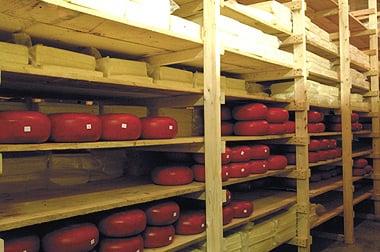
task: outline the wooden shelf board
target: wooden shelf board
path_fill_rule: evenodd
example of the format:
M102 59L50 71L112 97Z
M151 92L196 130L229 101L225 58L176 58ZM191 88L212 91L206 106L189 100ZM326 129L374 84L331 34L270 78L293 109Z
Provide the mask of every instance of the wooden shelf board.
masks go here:
M176 196L190 193L199 192L204 190L204 183L200 183L194 182L190 184L181 186L161 186L152 184L149 180L136 178L132 179L123 178L116 181L115 180L101 183L97 182L76 187L68 190L58 189L28 192L27 194L17 195L8 197L0 202L0 231L8 230L61 219L127 206Z
M235 219L229 224L224 226L224 230L227 230L238 227L250 222L264 217L274 213L282 209L288 208L296 203L296 198L295 193L291 192L280 191L270 190L258 190L251 193L243 194L239 194L238 198L244 200L252 200L254 204L254 211L252 215L247 218Z
M311 80L312 80L328 85L335 85L340 83L339 79L340 79L338 74L332 73L334 71L331 71L331 74L328 75L321 72L316 69L311 68L310 70L309 68L309 74L308 78Z
M295 170L296 166L294 165L290 165L285 168L286 169L281 170L277 170L269 171L265 173L261 174L253 174L247 177L241 178L230 178L228 181L224 182L223 181L223 186L233 185L234 184L246 182L255 180L263 178L268 177L274 176L291 172L291 171Z
M228 89L227 91L226 89L225 95L227 100L244 100L248 99L251 100L255 100L267 102L280 103L290 103L294 101L292 100L286 99L274 98L269 96L265 96L259 95L252 93L248 93L247 91L241 90L236 90Z
M287 29L279 23L269 23L263 20L260 20L260 17L255 17L250 14L252 13L247 12L243 9L242 9L236 4L229 2L223 2L221 9L221 15L227 16L247 25L257 28L266 33L274 35L284 35L291 36L292 32Z
M184 144L203 143L203 137L179 137L181 138L167 139L146 140L124 141L96 142L74 143L53 143L31 144L0 144L0 152L15 152L38 151L63 150L92 149L101 149L116 148L139 147L146 146L169 145Z
M204 233L193 235L175 235L173 243L168 246L152 249L144 249L144 252L172 252L180 250L185 248L191 245L202 241L206 239L206 234L204 231Z
M352 106L351 107L353 112L359 112L368 113L370 112L370 108L369 107L367 108L363 108Z
M352 59L351 59L350 63L351 67L352 68L360 72L368 72L370 69L370 64L366 65L361 63L362 62L358 62Z
M338 50L332 50L328 48L327 48L317 40L315 40L311 37L307 36L307 51L313 52L314 53L322 57L329 59L334 59L339 58L339 54Z
M309 133L309 136L313 137L324 136L341 136L342 133L340 132L324 132L320 133Z
M364 130L360 131L355 131L354 130L353 135L368 135L372 133L372 131L370 130Z
M294 134L285 134L283 135L275 135L257 136L224 136L222 137L222 141L228 141L226 142L237 141L254 141L269 140L282 139L291 138L295 136Z
M341 187L342 187L343 184L342 177L336 177L318 182L310 183L310 189L309 194L311 198L316 197L320 195L337 189Z
M325 160L327 161L322 161L315 163L311 163L310 162L309 167L314 167L318 166L331 164L336 163L342 161L342 158L334 158L336 159Z
M343 213L343 205L341 205L328 211L319 217L319 218L316 222L312 224L312 228L314 228L326 222Z
M354 158L368 155L372 154L372 149L366 149L364 150L353 150L352 157Z
M365 200L370 199L373 195L371 187L368 186L361 188L353 193L355 194L354 195L353 204L356 205L360 203Z
M338 106L332 106L328 104L318 103L319 104L315 103L310 103L310 107L319 108L327 109L331 110L336 109L334 110L339 109L340 109L340 108L339 104Z

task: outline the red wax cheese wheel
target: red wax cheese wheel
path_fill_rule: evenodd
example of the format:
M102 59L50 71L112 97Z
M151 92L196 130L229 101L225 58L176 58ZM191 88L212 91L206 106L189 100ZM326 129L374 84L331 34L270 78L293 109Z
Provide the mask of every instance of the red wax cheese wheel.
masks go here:
M367 174L368 172L368 174L373 172L373 167L370 165L368 165L363 168L364 169Z
M282 108L269 108L267 113L267 117L266 118L269 123L283 123L289 120L289 114L287 110Z
M241 106L235 106L232 112L234 120L245 121L265 120L267 116L268 109L266 105L259 103L252 103Z
M0 143L41 143L47 141L50 135L51 129L51 124L49 118L45 115L41 113L37 112L27 111L15 111L13 112L0 112Z
M330 140L328 139L322 139L320 142L320 149L322 150L326 150L330 148Z
M205 182L205 166L201 164L195 164L197 165L193 165L191 168L193 171L194 176L194 180L198 182ZM227 165L223 165L221 171L222 180L223 182L228 180L229 176L229 169Z
M318 152L309 152L308 156L309 158L309 163L316 163L320 161L320 157Z
M99 117L94 115L82 113L61 113L57 114L53 114L49 116L51 123L51 135L50 139L55 142L86 142L97 141L100 139L102 132L102 125L101 121Z
M248 146L237 146L231 148L231 162L246 162L250 160L251 158L251 148Z
M253 121L239 122L235 123L234 127L234 131L235 135L248 136L252 136L267 135L269 131L269 126L268 122L263 120L258 120L260 121Z
M186 166L161 166L153 169L152 173L151 171L151 176L153 183L160 185L183 185L191 183L193 180L193 173L192 169Z
M311 123L317 123L322 122L324 118L324 114L318 111L308 111L308 122Z
M169 202L158 203L151 206L145 210L148 225L161 226L166 225L170 225L177 221L180 215L180 208L178 204L176 202L172 201L167 201Z
M124 237L136 235L142 232L145 228L147 223L147 219L145 214L143 210L137 209L132 209L134 210L129 210L112 214L102 219L99 223L99 229L102 234L109 237Z
M325 131L325 127L324 123L309 123L308 126L308 132L311 133L320 133Z
M274 135L285 134L286 132L286 128L284 124L285 123L270 123L269 125L268 134L270 135Z
M150 117L142 119L142 138L147 139L168 139L175 138L177 134L178 130L177 122L175 119L168 117Z
M339 123L335 123L333 124L329 124L328 126L328 130L334 132L341 132L342 130L341 124Z
M366 174L366 171L364 169L360 168L354 168L353 171L353 176L362 176Z
M336 148L336 149L338 153L338 157L341 157L342 155L342 148L338 148L340 147Z
M286 156L282 155L271 155L268 159L268 169L271 170L280 170L286 168L287 164L287 160Z
M232 163L228 165L229 167L229 177L232 178L239 178L246 177L250 175L250 168L248 164L249 163Z
M134 140L138 139L141 135L142 127L140 119L134 115L128 114L109 114L100 116L102 123L102 134L101 139L111 141Z
M198 234L204 232L206 229L206 217L204 213L200 211L196 211L198 212L189 212L181 214L181 215L175 226L175 230L176 234L185 235L189 235Z
M253 160L248 163L249 169L251 174L262 174L267 172L268 170L268 161L266 160Z
M332 159L336 158L336 154L337 154L335 149L329 149L331 150L327 150L327 154L325 155L327 155L327 159Z
M351 118L351 122L354 122L352 123L357 122L358 122L360 118L360 115L357 113L352 113Z
M291 165L295 165L296 163L296 154L294 153L288 153L287 152L286 157L288 161L288 164Z
M233 220L234 216L234 210L232 206L230 205L228 205L223 207L223 225L227 225L228 224Z
M318 151L320 159L320 161L323 161L328 160L329 152L328 150L320 150L322 151Z
M143 252L144 247L144 243L143 239L141 235L134 236L134 237L119 239L103 239L100 244L99 252Z
M332 149L337 148L337 140L335 139L330 139L330 141L329 148Z
M234 124L230 122L223 121L221 124L221 132L222 136L228 136L233 135L234 129L233 131L234 125Z
M308 147L309 151L316 151L320 150L321 146L321 145L320 141L315 139L311 139L309 144Z
M355 159L353 165L353 167L358 168L363 168L368 165L368 161L365 159L361 158L359 159Z
M32 235L31 236L27 236L13 239L5 240L5 252L25 252L23 251L32 252L39 252L40 250L40 240L38 236Z
M47 234L42 241L43 248L45 252L68 252L66 251L74 252L78 252L89 251L95 248L99 240L99 234L98 230L95 225L88 223L84 224L73 225L60 229L59 229Z
M223 121L227 121L232 119L232 115L231 110L228 106L222 105L221 108L221 120Z
M285 132L286 134L290 134L295 133L295 122L293 121L286 121L288 122L284 122Z
M266 159L269 157L270 153L270 147L266 145L254 145L250 146L250 159L254 159L257 160Z
M251 201L247 201L241 200L243 201L232 201L231 204L232 209L233 207L234 213L234 218L246 218L250 216L253 212L253 204Z
M227 164L231 162L231 148L226 147L225 152L226 153L222 153L221 158L222 160L222 164ZM193 157L194 161L200 164L204 164L205 162L205 157L203 153L196 153L192 155L194 156Z
M148 226L144 232L143 235L144 243L144 247L147 248L157 248L167 246L171 244L174 241L175 231L174 227L171 225L167 226L162 226L158 227L154 226Z
M358 122L354 122L353 124L352 122L352 131L359 131L363 129L363 125L362 124Z

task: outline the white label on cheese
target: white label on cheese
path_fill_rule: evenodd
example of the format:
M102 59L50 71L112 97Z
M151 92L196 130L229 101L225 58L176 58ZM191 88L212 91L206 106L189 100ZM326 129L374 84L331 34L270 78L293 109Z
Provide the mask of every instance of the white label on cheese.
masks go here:
M91 239L90 244L93 245L95 244L95 239Z
M177 213L175 212L173 212L173 217L176 217L177 215Z
M205 224L203 222L201 225L201 228L204 228L205 226Z
M242 167L241 172L244 172L246 170L243 168Z
M248 211L249 210L245 209L244 208L243 213L247 213Z
M226 172L226 176L230 175L228 174L230 173Z
M87 130L91 130L92 129L92 125L90 124L86 124L86 128Z
M170 242L173 238L171 235L169 238L169 240Z
M128 125L126 123L122 123L121 128L126 129Z
M240 155L241 154L242 157L245 153L244 151L241 151Z
M228 155L227 153L226 158L229 159L230 157L229 153Z
M174 126L173 125L169 125L169 130L173 130L174 128Z
M139 248L138 250L137 248L136 252L140 252Z
M265 153L269 151L267 150L266 148L264 151Z
M31 132L32 129L31 126L24 126L24 132L26 133Z
M27 250L23 250L23 252L27 252Z

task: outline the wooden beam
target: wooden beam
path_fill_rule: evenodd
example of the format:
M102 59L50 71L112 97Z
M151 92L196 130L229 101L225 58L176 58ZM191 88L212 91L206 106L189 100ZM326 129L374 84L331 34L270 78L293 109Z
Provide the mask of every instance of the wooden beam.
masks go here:
M182 197L187 198L199 200L204 201L206 201L206 193L204 192L198 192L194 193L188 194L182 196ZM222 201L224 204L227 200L227 196L226 198L227 195L226 190L222 190Z
M0 176L2 176L3 172L3 155L4 154L0 153Z
M174 152L193 153L204 153L204 144L202 143L197 143L195 144L183 144L179 145L161 146L153 146L141 147L135 148L138 150L150 151L167 152Z
M338 15L339 11L338 8L334 7L334 8L323 10L315 12L312 14L313 18L318 18L334 16Z
M243 74L239 77L248 81L261 81L276 80L280 80L291 79L295 77L299 77L301 74L302 70L300 69L295 69L289 70L283 69L285 70L269 70L261 72L256 72L247 74Z
M195 61L204 59L203 58L203 50L200 46L199 48L191 49L180 51L161 54L155 56L151 56L144 59L145 61L149 63L153 66L161 66L168 65L177 64Z
M376 33L376 29L367 29L367 30L355 32L350 32L350 37L358 37L363 36L372 35ZM339 33L331 33L330 36L330 40L335 41L337 41L339 38Z
M205 150L206 182L205 186L206 198L206 212L207 228L206 232L207 238L207 251L223 251L223 235L222 212L222 184L220 168L221 164L222 143L221 134L221 101L221 87L220 83L221 61L221 40L219 31L220 0L204 0L203 22L204 26L204 105Z
M160 98L149 98L135 99L131 99L127 102L132 105L144 106L160 108L167 107L174 108L195 107L202 106L204 105L203 96L204 95L181 95L179 96L175 96Z
M367 19L370 14L375 14L376 12L377 11L373 8L368 8L370 9L365 9L353 11L350 12L350 14L357 18L358 17L363 16L367 16Z
M354 225L353 221L354 217L353 206L352 169L353 164L352 159L352 142L351 119L351 114L352 112L350 98L351 94L350 69L350 55L349 48L350 44L349 39L350 35L349 24L349 7L348 0L339 0L339 38L340 60L341 97L341 106L342 128L342 143L343 153L342 157L343 173L343 197L344 219L344 233L345 241L348 245L354 243Z

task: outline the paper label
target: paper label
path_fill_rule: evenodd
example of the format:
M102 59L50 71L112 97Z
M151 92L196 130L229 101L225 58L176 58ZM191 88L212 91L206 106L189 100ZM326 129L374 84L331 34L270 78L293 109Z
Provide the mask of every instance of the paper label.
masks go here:
M126 129L128 125L126 123L122 123L121 128Z
M169 125L169 130L173 130L174 128L174 126L173 125Z
M95 244L95 239L91 239L90 244L93 245Z
M230 173L226 172L226 176L230 175L228 174Z
M228 155L227 153L226 158L229 159L230 157L229 153Z
M177 213L175 212L173 212L173 217L176 217L177 215Z
M241 153L241 156L243 156L245 152L243 151L241 151L240 155Z
M203 222L201 225L201 228L204 228L205 226L205 224Z
M26 133L31 132L32 128L31 130L31 126L24 126L24 132Z
M248 212L246 208L245 210L244 208L243 213L247 213Z
M91 130L92 129L92 125L90 124L86 124L86 128L87 130Z
M169 240L170 242L173 238L171 235L169 238Z
M243 168L242 167L241 172L244 172L246 170Z

